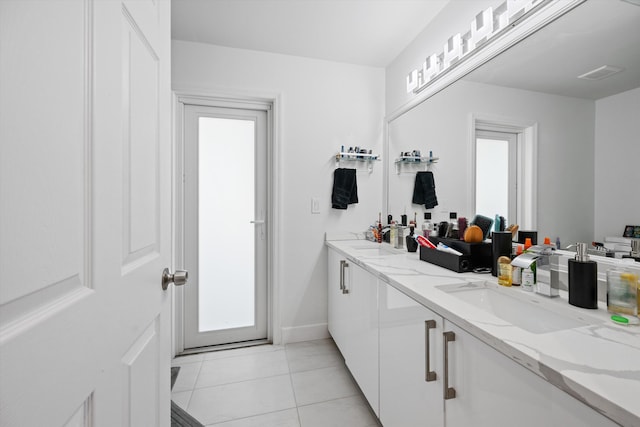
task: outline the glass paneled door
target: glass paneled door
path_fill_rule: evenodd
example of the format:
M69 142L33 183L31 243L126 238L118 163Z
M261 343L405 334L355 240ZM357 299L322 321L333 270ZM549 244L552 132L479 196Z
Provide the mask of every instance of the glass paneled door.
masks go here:
M185 268L190 272L190 288L185 290L184 321L185 349L267 339L267 277L266 246L267 162L267 111L258 110L185 105L184 136L184 251Z

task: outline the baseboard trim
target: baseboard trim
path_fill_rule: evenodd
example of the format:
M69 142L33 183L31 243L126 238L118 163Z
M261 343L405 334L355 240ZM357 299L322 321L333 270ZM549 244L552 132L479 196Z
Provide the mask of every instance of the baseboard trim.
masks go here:
M328 325L327 323L319 323L321 324L316 324L292 327L282 327L281 330L282 344L322 339L329 338Z

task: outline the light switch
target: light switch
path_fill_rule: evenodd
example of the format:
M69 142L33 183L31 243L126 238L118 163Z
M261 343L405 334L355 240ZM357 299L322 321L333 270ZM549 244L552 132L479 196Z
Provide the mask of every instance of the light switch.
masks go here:
M312 197L311 202L311 213L314 214L319 214L320 212L320 201L318 197Z

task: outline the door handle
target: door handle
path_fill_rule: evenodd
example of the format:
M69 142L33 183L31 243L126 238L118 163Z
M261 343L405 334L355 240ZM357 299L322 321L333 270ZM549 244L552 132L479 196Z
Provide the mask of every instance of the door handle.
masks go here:
M263 224L266 222L263 220L251 220L250 223L253 224Z
M446 400L451 399L456 397L456 392L454 388L449 386L449 372L448 368L449 362L448 343L455 340L455 333L452 331L443 332L444 342L444 399Z
M170 283L174 283L175 286L181 286L187 283L188 279L188 271L182 270L176 270L175 273L171 274L169 268L164 268L162 275L162 289L166 291Z
M435 381L437 376L435 371L430 371L430 343L429 339L430 333L430 329L434 329L436 326L435 320L426 320L425 323L425 381L428 382Z

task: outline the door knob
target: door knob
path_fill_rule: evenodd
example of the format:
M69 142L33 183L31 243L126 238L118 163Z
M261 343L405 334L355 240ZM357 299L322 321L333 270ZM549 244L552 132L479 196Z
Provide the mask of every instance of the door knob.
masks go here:
M175 273L171 274L169 268L164 268L162 275L162 289L166 291L170 283L174 283L175 286L181 286L185 284L188 280L188 271L180 270L176 270Z

